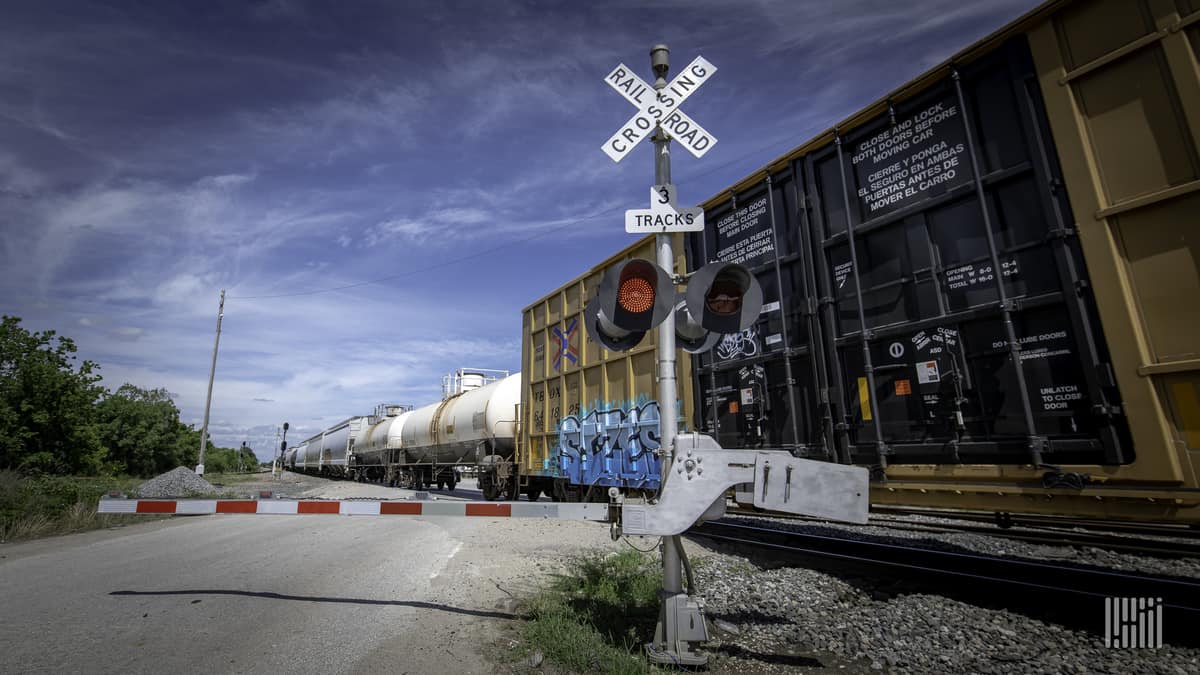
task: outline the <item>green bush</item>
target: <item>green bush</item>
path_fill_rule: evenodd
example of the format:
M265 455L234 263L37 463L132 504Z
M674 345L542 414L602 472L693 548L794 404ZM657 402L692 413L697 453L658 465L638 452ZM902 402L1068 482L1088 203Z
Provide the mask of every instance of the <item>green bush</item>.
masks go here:
M111 491L126 491L138 483L138 479L124 478L87 478L41 475L27 477L13 471L0 471L0 541L29 538L108 526L126 520L118 516L102 516L95 512L99 498Z
M642 653L643 644L652 640L659 609L658 591L661 585L661 569L656 559L630 549L619 553L593 554L574 560L572 571L558 577L547 590L531 599L523 610L527 622L522 631L525 639L558 665L575 672L644 673L652 670Z

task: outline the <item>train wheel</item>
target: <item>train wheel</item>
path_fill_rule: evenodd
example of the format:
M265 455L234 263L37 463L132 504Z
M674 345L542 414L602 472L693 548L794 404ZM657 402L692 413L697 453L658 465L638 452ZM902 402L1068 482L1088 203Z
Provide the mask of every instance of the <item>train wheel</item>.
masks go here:
M455 491L454 490L456 485L456 481L451 480L446 483L447 490L451 492Z
M497 501L500 495L499 489L492 483L488 482L483 485L482 488L483 495L486 501Z
M541 491L535 487L531 487L526 490L525 494L530 502L537 502L541 495Z
M441 480L440 480L438 481L437 482L437 489L440 491L445 490L445 481Z

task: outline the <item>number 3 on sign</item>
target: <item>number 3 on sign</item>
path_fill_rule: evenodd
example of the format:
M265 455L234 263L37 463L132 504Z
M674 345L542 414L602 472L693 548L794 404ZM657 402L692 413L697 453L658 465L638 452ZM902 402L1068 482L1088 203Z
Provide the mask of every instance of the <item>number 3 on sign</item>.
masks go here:
M671 203L670 186L668 185L658 185L658 191L661 198L658 203L661 204L667 204Z

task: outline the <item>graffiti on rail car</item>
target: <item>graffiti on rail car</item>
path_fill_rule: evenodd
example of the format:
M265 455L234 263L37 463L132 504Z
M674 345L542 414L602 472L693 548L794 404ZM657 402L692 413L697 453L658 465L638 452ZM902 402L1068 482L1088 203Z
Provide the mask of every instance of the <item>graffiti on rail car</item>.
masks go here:
M660 464L658 456L660 412L658 402L640 396L641 400L595 406L591 410L583 409L559 420L558 471L575 485L621 485L634 488L657 489L660 477Z

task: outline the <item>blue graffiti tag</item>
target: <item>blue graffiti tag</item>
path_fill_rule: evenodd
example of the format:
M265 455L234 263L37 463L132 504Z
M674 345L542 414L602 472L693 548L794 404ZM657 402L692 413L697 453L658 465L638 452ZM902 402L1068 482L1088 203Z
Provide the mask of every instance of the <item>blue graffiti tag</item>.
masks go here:
M561 475L568 477L571 483L583 485L613 485L656 490L660 479L660 461L655 452L659 447L660 410L657 402L640 397L638 402L627 402L623 405L595 406L589 411L563 418L559 423L558 466Z

